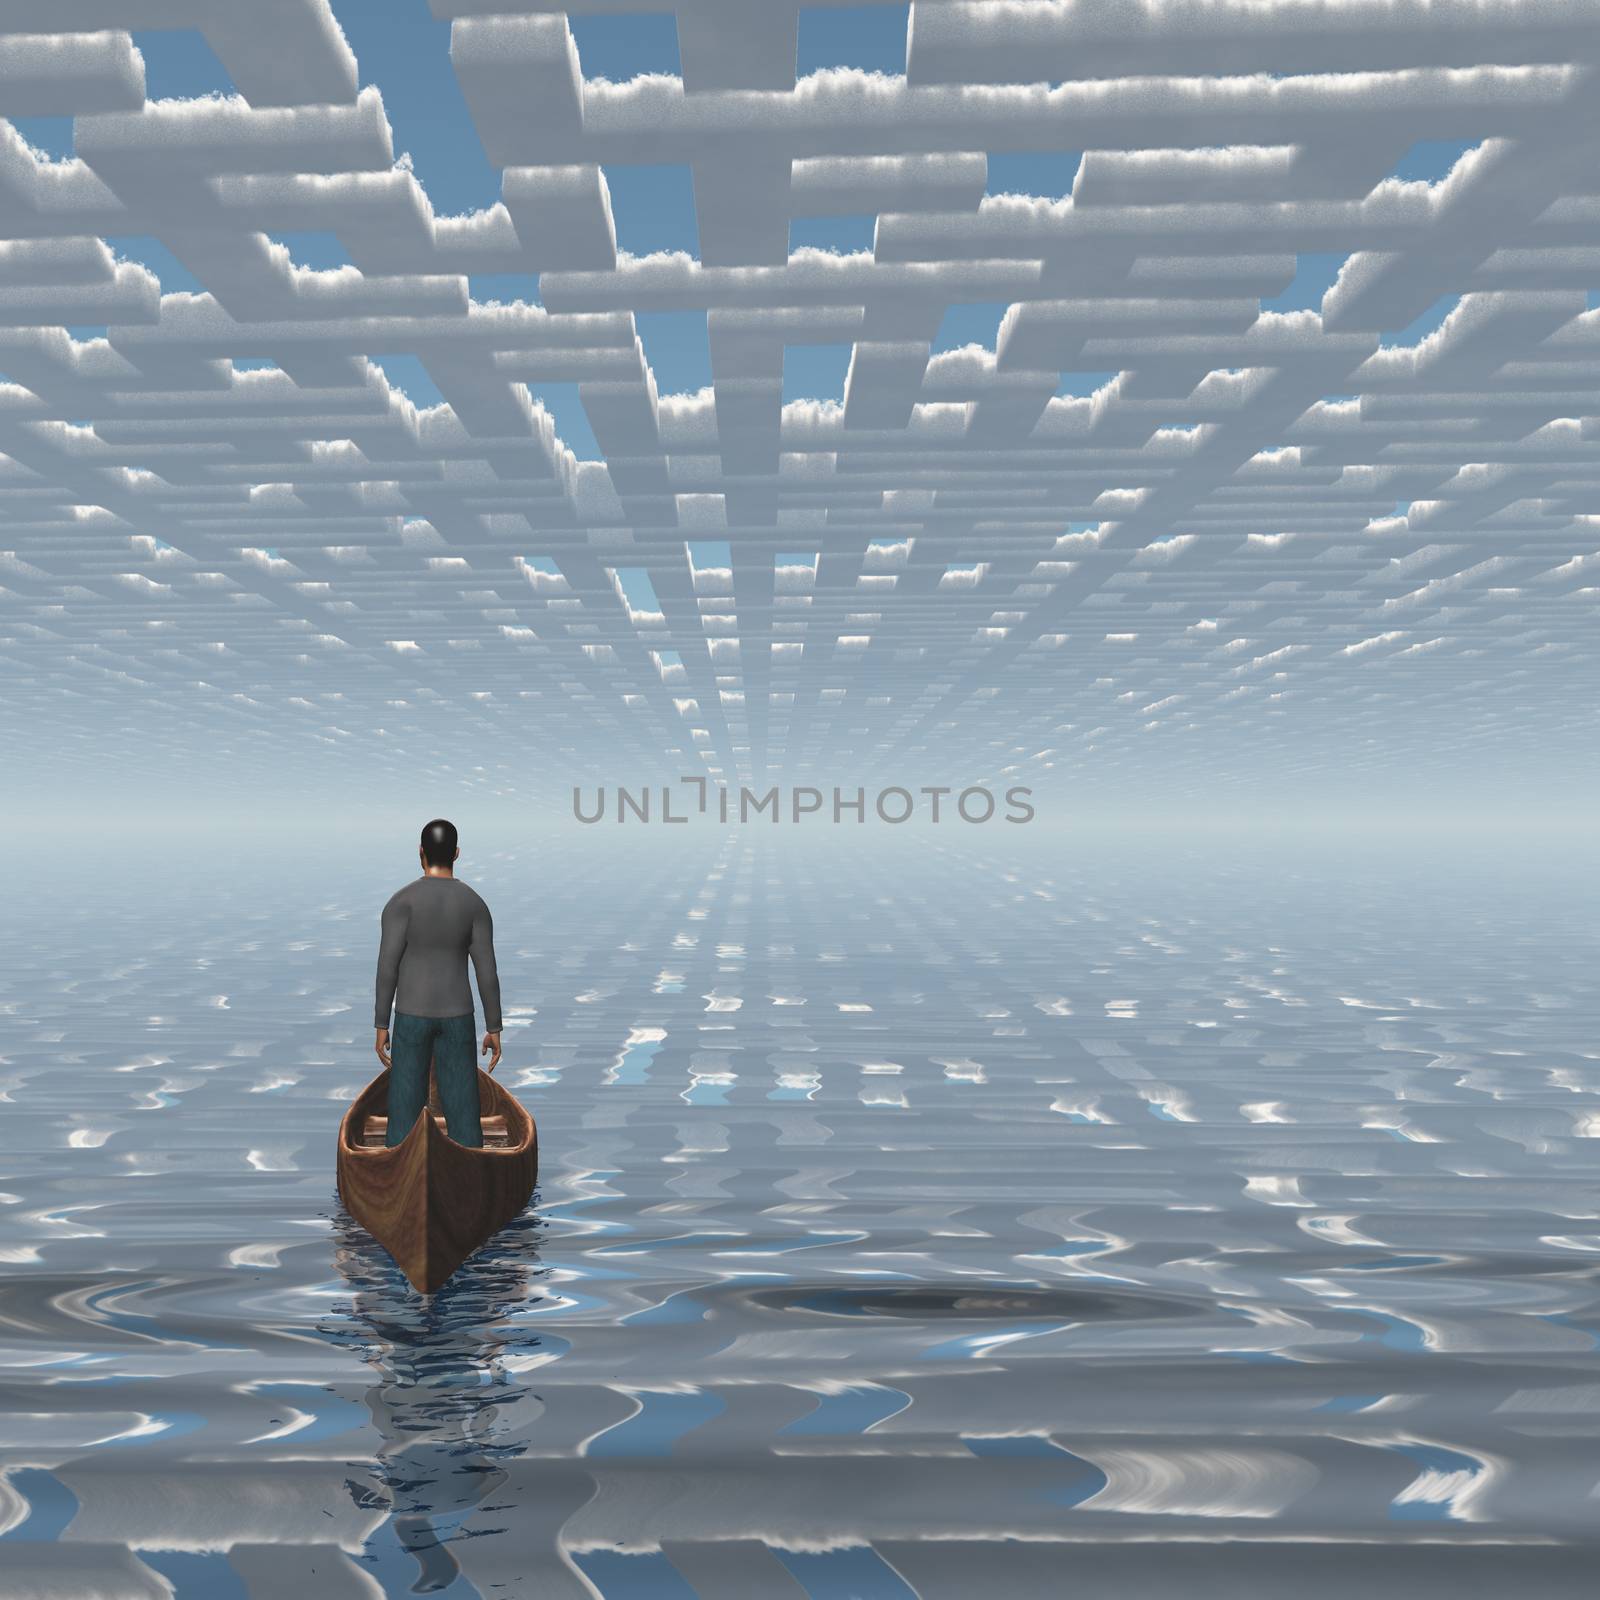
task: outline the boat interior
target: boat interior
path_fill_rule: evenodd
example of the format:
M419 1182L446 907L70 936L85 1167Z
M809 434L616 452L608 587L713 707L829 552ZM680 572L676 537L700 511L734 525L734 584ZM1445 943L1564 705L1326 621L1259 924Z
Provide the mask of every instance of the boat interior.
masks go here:
M484 1115L480 1119L484 1149L510 1148L511 1144L505 1115ZM385 1147L388 1120L386 1115L369 1113L356 1144L357 1148L376 1149ZM440 1132L447 1132L445 1115L441 1112L433 1112L435 1124Z

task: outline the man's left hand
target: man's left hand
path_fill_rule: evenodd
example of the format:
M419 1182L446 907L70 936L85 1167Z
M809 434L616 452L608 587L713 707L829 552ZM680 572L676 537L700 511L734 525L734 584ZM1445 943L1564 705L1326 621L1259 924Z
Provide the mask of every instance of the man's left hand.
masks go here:
M492 1048L493 1056L485 1071L492 1074L499 1063L501 1056L501 1035L499 1031L485 1032L480 1054L487 1054Z

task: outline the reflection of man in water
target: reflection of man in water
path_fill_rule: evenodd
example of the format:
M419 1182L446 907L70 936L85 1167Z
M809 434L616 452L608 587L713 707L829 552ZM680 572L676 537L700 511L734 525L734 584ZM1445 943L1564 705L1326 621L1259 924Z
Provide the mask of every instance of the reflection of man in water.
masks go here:
M509 1355L550 1355L544 1340L512 1318L542 1297L535 1286L544 1224L531 1209L512 1221L457 1271L438 1292L423 1297L410 1289L386 1251L345 1213L333 1216L334 1263L350 1293L349 1303L335 1303L314 1327L318 1336L371 1364L375 1378L365 1397L379 1440L370 1466L358 1466L345 1484L361 1511L387 1511L397 1546L374 1534L362 1559L388 1595L446 1590L471 1560L479 1592L545 1593L534 1579L529 1588L484 1582L514 1560L536 1571L554 1547L559 1528L595 1491L586 1474L559 1478L517 1509L512 1527L485 1502L508 1482L507 1461L526 1454L526 1431L543 1405ZM497 1534L516 1539L518 1555L491 1554ZM421 1572L408 1572L399 1552L409 1552ZM450 1546L462 1548L460 1564Z
M501 1006L490 909L472 888L454 877L453 862L459 855L457 830L448 820L434 819L423 828L418 852L424 874L394 893L382 911L376 986L376 1053L390 1071L386 1144L397 1145L409 1133L426 1099L430 1055L450 1139L464 1145L482 1146L476 1063L474 1057L474 1011L466 964L470 956L486 1016L482 1053L494 1052L487 1070L492 1073L501 1058ZM391 1056L389 1022L391 1004L394 1008L394 1032Z

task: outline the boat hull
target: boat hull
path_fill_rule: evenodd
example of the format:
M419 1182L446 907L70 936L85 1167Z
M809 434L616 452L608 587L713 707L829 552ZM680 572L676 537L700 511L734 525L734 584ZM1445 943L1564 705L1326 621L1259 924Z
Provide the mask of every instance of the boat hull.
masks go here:
M352 1102L340 1124L337 1159L337 1192L348 1211L389 1252L415 1289L428 1294L438 1289L470 1255L525 1208L537 1177L537 1131L532 1115L487 1073L477 1072L482 1118L504 1118L506 1142L501 1146L469 1147L454 1142L435 1121L436 1103L426 1107L400 1145L373 1144L369 1117L387 1118L388 1071L373 1079Z

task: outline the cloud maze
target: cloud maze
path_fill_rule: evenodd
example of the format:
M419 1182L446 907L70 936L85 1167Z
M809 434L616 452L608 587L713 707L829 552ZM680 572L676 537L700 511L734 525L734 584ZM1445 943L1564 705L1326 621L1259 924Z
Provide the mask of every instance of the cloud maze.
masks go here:
M741 0L567 4L434 0L456 82L501 191L487 210L436 210L326 0L62 0L48 8L0 0L0 651L9 728L56 760L159 764L216 751L292 772L328 750L428 764L444 741L491 788L523 782L529 751L562 782L656 771L738 779L895 762L985 778L1087 768L1205 783L1406 763L1438 770L1572 745L1577 683L1592 686L1600 546L1600 309L1600 8L1591 0L1232 5L937 0L849 10L860 26L907 24L898 74L835 65L797 75L797 39L836 8ZM691 174L696 254L619 249L615 177L640 167ZM587 69L573 29L630 28L645 10L675 21L680 71L613 81ZM232 93L152 99L141 41L200 30ZM671 393L647 357L639 317L704 313L711 384ZM786 396L786 363L840 351L839 392ZM795 234L870 217L870 249L790 247ZM1007 174L1052 159L1071 177L1056 196L1016 192ZM29 118L71 118L71 154L35 147ZM287 239L334 238L345 264L303 266ZM521 293L475 299L472 279L507 274ZM990 320L979 343L944 336Z

